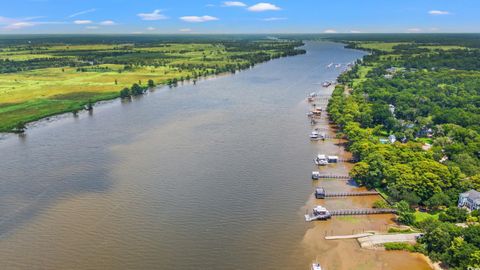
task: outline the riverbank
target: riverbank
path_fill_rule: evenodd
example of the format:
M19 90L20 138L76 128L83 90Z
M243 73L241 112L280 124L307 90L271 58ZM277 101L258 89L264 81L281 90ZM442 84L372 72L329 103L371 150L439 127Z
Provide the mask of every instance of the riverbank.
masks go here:
M328 241L324 240L336 237L332 235L349 235L355 238L359 236L366 236L365 232L374 231L387 233L388 227L395 224L395 217L389 214L374 216L334 217L327 221L320 221L314 222L312 227L307 230L303 241L306 248L313 258L317 258L324 268L331 269L399 269L417 269L426 270L431 268L422 256L402 251L369 250L363 249L355 240L338 240ZM318 200L312 195L306 205L304 211L312 209L315 205L320 204L328 209L349 208L371 208L374 202L383 197L378 196L347 197ZM317 154L336 155L345 160L352 158L352 154L344 149L347 141L343 139L326 140L312 143ZM353 192L364 191L365 187L359 187L343 181L317 180L312 186L321 186L336 192ZM335 138L339 131L335 124L331 122L329 116L324 112L320 120L311 129L318 128L326 130L328 137ZM348 175L354 164L350 163L339 163L318 168L328 174ZM335 87L321 88L317 94L321 97L330 97ZM327 104L318 104L316 105L325 108ZM356 260L349 259L356 258Z
M194 43L178 41L174 43L162 42L161 38L144 41L139 41L132 37L133 41L128 44L129 39L102 44L94 41L102 42L101 37L95 37L91 44L77 44L57 37L47 41L32 39L29 48L12 40L0 53L0 60L3 64L0 74L0 132L23 132L27 124L51 116L71 112L76 113L100 101L109 100L120 97L120 91L125 88L129 88L136 84L143 88L165 85L174 86L183 81L192 81L212 75L230 73L249 68L256 64L282 57L301 54L306 52L299 48L303 43L296 41L273 41L244 39L230 42L213 40L209 43Z

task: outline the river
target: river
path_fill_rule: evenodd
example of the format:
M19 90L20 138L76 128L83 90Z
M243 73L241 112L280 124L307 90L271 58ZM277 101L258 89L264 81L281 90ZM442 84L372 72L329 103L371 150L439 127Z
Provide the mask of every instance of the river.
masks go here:
M321 81L335 79L340 70L325 67L332 62L345 64L361 57L363 52L343 48L341 44L322 42L306 42L307 54L274 60L236 74L217 77L173 88L163 87L131 102L114 101L95 107L93 114L83 113L76 118L68 116L35 124L24 137L8 136L0 141L0 253L1 269L309 269L311 262L317 258L327 270L342 269L429 269L427 264L418 257L407 253L361 250L353 240L331 241L322 240L325 234L347 234L369 229L384 230L392 221L392 215L333 219L325 222L306 223L303 218L304 212L315 204L312 194L314 185L309 176L314 167L312 159L319 152L348 156L335 141L311 143L307 138L311 128L305 114L309 109L305 101L306 93L321 90ZM375 198L328 199L323 202L328 208L357 207L370 207ZM340 181L326 181L322 184L331 190L355 189ZM347 174L351 165L342 163L330 168L332 172Z

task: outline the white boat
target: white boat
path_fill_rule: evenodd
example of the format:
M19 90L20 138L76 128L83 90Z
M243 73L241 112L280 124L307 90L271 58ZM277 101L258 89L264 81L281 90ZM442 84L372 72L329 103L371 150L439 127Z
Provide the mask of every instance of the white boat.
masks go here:
M342 64L339 64L335 65L335 68L339 68L343 65Z
M318 171L312 171L312 176L311 176L313 180L318 180L320 177L320 172Z
M311 221L318 220L326 220L332 217L329 211L324 207L320 205L317 205L316 207L312 209L312 213L311 215L307 214L305 214L305 220L309 222Z
M319 132L315 131L312 131L310 135L309 136L311 140L318 140L319 138Z
M319 263L313 263L312 266L312 268L310 269L315 270L322 270L322 269Z
M333 62L328 65L327 66L328 68L332 67L334 63Z
M320 166L324 166L329 164L328 161L327 157L325 155L321 154L319 154L314 160L314 162L315 164Z

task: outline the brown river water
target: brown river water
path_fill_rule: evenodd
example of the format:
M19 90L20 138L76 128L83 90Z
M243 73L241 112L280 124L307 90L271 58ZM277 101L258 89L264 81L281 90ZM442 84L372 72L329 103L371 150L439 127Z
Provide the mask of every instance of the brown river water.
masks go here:
M305 223L303 214L318 202L332 209L370 207L376 197L340 198L314 201L312 194L315 185L320 184L333 192L355 189L344 182L333 180L312 182L310 175L315 168L311 159L318 153L349 156L335 140L311 143L307 138L311 128L306 116L309 106L305 101L306 94L312 91L321 91L321 95L328 95L332 89L321 89L320 82L335 79L341 70L325 67L332 62L345 64L361 57L363 52L346 49L340 44L321 42L306 42L307 54L274 60L236 74L214 78L173 88L159 88L145 96L129 102L112 101L96 106L92 115L83 112L77 119L68 115L37 123L29 129L25 137L5 136L0 140L0 269L309 269L313 260L319 260L326 270L355 269L398 269L421 270L430 268L420 257L408 253L362 250L354 240L325 241L324 235L357 233L366 230L385 230L392 222L393 215L335 217L328 221ZM321 169L338 174L347 174L352 164L341 163ZM319 125L328 126L325 117Z

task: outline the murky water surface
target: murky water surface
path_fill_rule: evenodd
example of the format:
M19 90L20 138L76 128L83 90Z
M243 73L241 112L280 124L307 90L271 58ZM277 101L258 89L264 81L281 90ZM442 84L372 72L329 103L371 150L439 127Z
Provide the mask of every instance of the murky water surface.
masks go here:
M348 156L334 140L312 143L307 139L311 128L305 116L309 106L304 101L307 92L321 90L321 81L335 79L340 70L326 67L331 62L346 64L362 56L362 52L345 49L339 43L307 42L305 55L275 60L231 76L224 76L172 89L162 88L129 103L115 101L96 107L93 115L81 114L78 118L66 117L47 123L43 122L28 131L26 138L8 137L0 141L0 269L308 269L316 257L327 269L429 269L421 259L407 253L366 251L360 249L354 241L324 241L325 234L348 234L372 229L383 230L392 222L390 215L333 219L327 222L305 223L303 217L305 210L317 203L324 203L328 208L369 207L376 197L332 199L316 203L311 195L314 185L309 177L313 167L312 159L318 152ZM324 181L320 184L331 190L355 189L341 181ZM333 173L346 174L351 165L342 163L326 168ZM321 95L328 95L332 91L323 89ZM327 126L325 120L319 125Z

